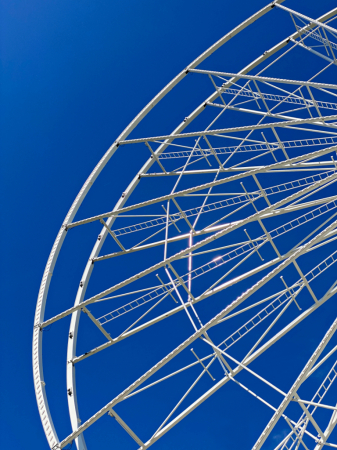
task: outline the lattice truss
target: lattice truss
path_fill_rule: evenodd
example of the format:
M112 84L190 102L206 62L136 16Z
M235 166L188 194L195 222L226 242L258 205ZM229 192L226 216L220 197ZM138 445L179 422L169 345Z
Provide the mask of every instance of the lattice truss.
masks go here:
M311 314L319 322L321 312L336 301L337 221L337 85L326 81L336 76L337 32L334 27L335 9L316 21L279 4L268 5L263 13L275 8L278 14L287 14L295 32L238 73L211 70L205 61L201 70L194 63L184 71L183 76L197 78L207 85L212 94L170 134L118 140L113 145L120 151L147 151L149 159L125 191L113 211L74 221L75 209L68 215L52 252L41 288L34 331L36 346L40 346L44 329L64 318L71 317L67 364L67 389L72 431L68 437L58 440L46 404L45 383L37 362L34 368L35 385L42 419L51 448L64 448L74 441L79 449L87 448L82 434L107 412L128 433L136 448L147 449L220 389L236 389L243 400L251 396L269 413L270 420L256 431L255 449L261 448L268 438L269 447L277 449L320 449L324 446L337 447L330 438L337 421L336 397L333 390L337 372L337 363L335 359L337 321L333 315L323 334L316 335L305 365L296 369L299 374L278 386L258 365L259 360L268 361L284 341L287 357L295 358L299 348L293 348L296 330ZM149 340L146 351L151 351L151 341L161 339L161 329L182 341L163 353L156 364L141 373L88 419L80 421L75 384L75 368L80 372L83 359L96 364L97 353L112 359L116 347L126 341L135 342L146 332ZM41 311L59 243L64 237L94 223L102 226L80 283L74 306L45 320ZM278 64L286 65L292 52L300 51L311 71L309 81L273 77ZM153 420L146 431L128 420L122 412L134 408L134 400L151 406ZM84 334L96 328L104 341L77 355L76 344L80 314ZM112 272L101 289L88 296L86 291L93 268L98 272L109 264ZM155 405L155 397L161 388L169 400L165 403L162 396ZM93 180L89 180L79 195L85 195Z

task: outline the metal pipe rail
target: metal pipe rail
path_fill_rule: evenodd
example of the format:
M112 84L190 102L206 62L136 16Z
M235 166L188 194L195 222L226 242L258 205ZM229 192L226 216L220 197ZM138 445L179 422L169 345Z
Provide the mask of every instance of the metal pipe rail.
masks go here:
M187 217L189 217L223 208L229 206L233 206L248 201L246 193L242 195L234 197L198 207L193 208L189 210L183 210ZM312 176L266 188L264 189L266 196L295 189L314 182L324 176L328 176L335 171L328 171L328 172ZM112 231L118 236L154 227L154 226L163 225L166 223L166 216L158 219L154 219L114 230ZM262 197L261 191L248 192L256 200ZM174 222L178 221L182 218L180 212L170 215Z
M253 152L268 151L269 149L268 145L271 146L272 151L280 150L281 148L278 142L274 142L266 144L244 145L240 147L236 146L231 147L213 148L214 151L219 155L224 154L228 154L246 152ZM307 146L324 145L337 144L337 137L331 137L329 136L324 138L319 138L305 139L290 141L282 141L282 144L286 149L299 148ZM191 151L181 151L177 152L164 152L160 155L160 159L166 159L186 157L190 156ZM200 150L194 150L192 157L198 157L202 155ZM202 150L206 156L212 156L211 152L207 149L202 149Z
M333 173L333 174L317 181L312 185L286 198L281 200L274 204L252 215L245 219L236 222L210 236L186 249L179 252L174 255L133 276L124 281L119 283L112 287L103 291L87 300L81 302L81 305L77 305L41 323L36 325L40 330L54 322L63 318L81 308L81 307L94 302L131 283L157 270L195 250L200 248L217 239L249 223L256 218L277 208L310 192L313 188L317 188L335 179L337 175Z
M69 335L67 361L67 388L73 394L68 396L70 416L73 432L60 442L53 424L48 405L43 374L42 355L42 334L40 325L45 323L45 308L50 283L58 255L68 230L74 226L73 220L83 200L102 170L118 148L120 142L124 142L131 132L162 98L204 60L223 45L253 22L267 13L275 6L274 2L262 9L222 38L194 61L167 85L136 117L107 151L88 178L74 201L66 217L53 245L44 273L39 293L34 321L33 342L33 369L35 390L41 419L50 448L62 448L74 440L79 450L85 450L86 446L82 432L97 420L103 414L112 408L111 401L107 410L104 408L79 426L80 422L77 401L74 364L76 357L76 343L80 313L85 294L94 265L93 260L98 257L104 242L108 234L107 228L111 229L116 216L122 212L133 210L142 206L138 205L124 206L137 186L140 180L137 174L118 201L113 211L99 218L108 218L100 236L100 240L96 240L82 277L73 308L61 314L72 314ZM291 41L287 38L266 52L246 67L228 83L239 81L240 77L250 71L285 47ZM190 123L205 110L203 102L189 117L187 121L183 121L160 147L154 153L158 159L175 136L179 136ZM316 239L294 253L290 258L268 274L268 279L272 279L275 274L303 252L312 245L316 244L326 235L321 233ZM336 292L330 289L319 304L308 311L296 323L314 311L331 296ZM147 173L157 158L148 158L140 172ZM245 299L242 295L235 303L221 313L226 315ZM162 429L157 439L176 423L178 419L174 419ZM337 11L335 10L320 17L320 21L328 20ZM154 373L170 359L171 355L158 364L151 373ZM264 347L253 354L248 361L252 361L268 347ZM197 336L193 336L174 352L178 353ZM210 189L216 184L205 185L189 192L191 193L202 189ZM150 374L148 372L132 386L140 385ZM221 95L216 91L206 101L213 101ZM212 392L207 392L206 398L227 381L222 380ZM253 289L258 289L268 280L264 279L255 285ZM198 243L191 247L192 252L206 243ZM322 88L334 89L333 85L320 84ZM294 32L292 37L296 39L300 34L301 30ZM267 208L263 213L270 214L273 210ZM305 30L313 28L312 24L304 26ZM195 406L187 410L182 415L187 415ZM122 399L125 392L118 396L117 402ZM252 171L247 176L264 171ZM315 119L317 124L322 125L321 119ZM128 395L135 389L127 389ZM322 186L324 182L318 182L317 186ZM330 227L323 231L328 234ZM326 150L326 155L333 150ZM222 234L215 234L216 239ZM251 294L245 293L246 299ZM281 335L274 338L274 343ZM126 423L121 418L119 423ZM313 156L312 152L305 157ZM176 197L165 197L167 200ZM213 322L206 326L213 326ZM197 402L202 403L203 398ZM220 316L213 318L218 320ZM132 281L128 280L125 285ZM132 330L129 335L136 331ZM93 220L89 219L85 223ZM235 229L235 224L231 229Z
M252 125L237 127L217 129L176 134L174 136L170 135L165 135L149 137L119 141L117 145L122 145L144 143L148 141L163 141L175 139L181 139L202 137L209 136L215 136L223 134L228 134L255 130L257 131L272 128L280 128L289 127L306 124L311 124L323 126L330 121L332 122L337 120L337 115L331 115L327 116L302 119L286 120L282 122L276 122L265 124ZM327 87L331 88L331 84L323 87L327 88ZM337 89L337 85L333 88Z
M337 150L337 145L326 149L321 150L289 159L286 161L280 162L241 173L222 179L207 183L163 196L126 207L116 208L115 210L86 219L64 225L64 229L68 230L77 226L86 224L91 222L110 217L115 217L120 214L140 208L169 200L173 198L193 193L234 181L253 175L270 172L270 171L287 167L291 168L291 166L304 160L310 160L318 158L321 156L331 153ZM137 180L139 181L138 175Z
M336 252L334 252L322 261L305 275L309 283L318 276L322 273L328 268L332 266L336 261ZM150 326L174 314L183 310L183 306L179 306L161 316L156 320L143 324L137 331L137 332ZM279 299L286 293L290 290L300 288L295 295L297 296L305 285L301 279L300 279L287 289L283 291L279 294ZM73 363L76 363L92 355L105 348L107 348L106 344L104 344L100 347L88 352L84 355L77 357L73 360ZM132 331L128 331L123 333L117 338L113 339L112 343L116 343L120 340L132 335ZM233 340L232 338L237 332L236 330L227 340L231 339L232 343L230 346L229 343L227 349L239 339ZM258 325L266 317L259 317L259 320L254 323L254 325ZM278 259L272 262L274 264L283 260L285 257L281 259ZM203 300L203 298L197 298L195 302ZM221 322L229 319L231 317L225 317ZM291 255L295 251L299 249L298 247L287 256ZM175 279L176 287L179 284L177 279ZM190 307L190 304L186 302L186 307ZM239 310L234 316L241 313ZM308 250L311 251L315 249L314 247ZM275 311L277 307L274 308L271 313ZM261 312L256 316L264 314ZM249 331L255 327L253 327L247 330ZM287 297L284 301L289 300ZM245 332L240 338L244 336ZM169 291L171 291L175 288L173 288ZM267 308L271 305L269 305L265 308ZM112 345L108 343L108 346ZM273 304L274 301L270 303ZM254 316L252 320L254 321ZM223 344L222 342L219 346Z
M238 247L232 251L209 262L181 276L181 277L184 282L188 282L189 278L193 279L204 274L229 262L234 260L236 258L244 255L251 251L255 251L254 243L258 243L258 249L268 242L266 235L261 235L253 240L252 242L248 242L243 245ZM330 212L337 207L337 200L334 200L303 215L269 232L271 238L276 238L291 230L292 230L328 212ZM160 287L102 316L97 319L101 325L105 324L116 318L121 316L134 309L151 301L155 300L166 293L165 287ZM174 282L177 288L180 284L178 279L174 279ZM310 271L308 274L312 275Z

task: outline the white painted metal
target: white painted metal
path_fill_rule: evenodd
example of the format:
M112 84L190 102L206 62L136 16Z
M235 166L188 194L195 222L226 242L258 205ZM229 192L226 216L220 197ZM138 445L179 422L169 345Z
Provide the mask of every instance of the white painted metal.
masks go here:
M313 281L330 270L336 261L337 206L336 185L337 115L326 115L326 110L337 110L337 103L316 98L319 92L334 96L337 85L313 80L335 64L335 29L326 24L337 15L337 7L316 21L280 5L283 0L277 0L264 8L223 37L186 68L155 97L128 126L102 158L80 191L67 215L51 251L42 281L36 309L33 339L33 365L35 389L40 415L50 448L60 449L74 442L79 450L87 450L83 433L107 412L142 449L147 449L230 380L234 382L274 411L274 416L253 448L260 449L280 418L285 419L291 431L275 448L307 448L306 439L314 440L317 450L325 445L337 447L328 440L337 422L336 407L320 403L336 377L335 364L330 371L329 385L323 383L324 394L317 393L310 401L296 393L300 385L330 358L336 347L319 360L320 356L337 327L335 322L287 394L248 366L311 314L318 314L318 309L337 293L336 280L332 279L323 296L317 298ZM192 335L82 424L78 408L75 367L81 370L80 362L146 329L154 330L157 323L180 312L184 313ZM237 73L195 69L199 65L237 34L276 6L291 14L297 30ZM103 227L87 262L73 306L46 320L44 314L51 276L66 234L76 232L76 227L99 221ZM72 433L60 441L53 424L47 400L42 360L42 337L44 328L71 315L67 356L67 394ZM164 415L146 442L142 441L116 411L117 404L197 365L202 370L168 415ZM205 75L215 91L169 135L128 140L128 135L159 101L190 73ZM117 149L128 152L131 145L145 144L149 151L149 158L131 182L112 211L74 222L77 211L96 178ZM111 258L123 258L136 252L143 257L143 270L86 299L86 291L94 267ZM306 82L265 76L267 69L291 51L299 48L329 60L330 64ZM144 386L152 376L194 342L200 337L211 354L201 358L191 349L197 361ZM225 290L243 282L251 285L207 322L197 310L199 302L221 296ZM85 313L107 342L79 356L76 352L81 310ZM145 177L155 184L165 177L175 177L176 181L166 195L129 205L129 198ZM285 397L277 409L235 378L243 369ZM262 308L216 345L209 333L261 304ZM179 414L174 413L206 372L215 384ZM215 122L231 111L250 116L253 125L215 128ZM200 132L183 132L209 106L218 106L216 117ZM120 299L127 294L134 299L98 317L87 305ZM124 321L136 314L125 330L113 338L105 326L113 320ZM282 273L284 289L256 299L263 287L275 282L275 276ZM248 344L246 356L240 361L230 353L261 328L261 335ZM333 410L328 426L322 429L313 414L318 407ZM283 413L291 401L297 401L304 412L296 423ZM265 342L266 335L271 334L294 303L297 315ZM154 264L147 264L147 250L164 246L164 258ZM284 237L292 236L299 227L304 230L301 241L283 251ZM107 235L114 240L117 252L100 255ZM308 43L310 38L320 42L333 59L313 50ZM147 318L163 300L171 302L166 312ZM300 139L284 140L280 134L289 129L297 132ZM152 287L139 288L132 284L152 276ZM287 270L292 267L299 278L295 283L286 281ZM168 276L164 281L157 275L161 285L153 286L153 275L160 270ZM185 249L172 253L171 246L185 240L189 243ZM217 383L211 372L218 362L223 374ZM223 148L211 140L220 138L231 139L231 145ZM112 229L113 223L121 218L130 220L130 225ZM312 259L310 271L301 269L304 254ZM271 174L280 180L268 185L261 181L263 176ZM191 187L178 190L181 179L193 179ZM171 169L170 160L186 158L181 167ZM182 274L175 264L186 260L187 272ZM266 65L256 76L247 74L267 61ZM196 257L207 258L210 253L216 254L215 258L199 263ZM251 106L242 108L240 97L245 97ZM227 243L214 247L216 239L229 239ZM196 206L183 206L194 199L202 202ZM320 257L318 252L328 248L330 256ZM130 240L136 233L142 236L137 244ZM294 108L281 112L277 109L285 104ZM304 305L300 298L305 294L311 305ZM219 201L207 203L212 196L222 196ZM162 205L165 215L152 208ZM278 219L277 227L269 225L271 219ZM214 81L220 79L225 82L219 88ZM320 434L319 439L311 433L310 427ZM304 179L302 171L314 172ZM254 182L255 189L246 188L250 181ZM213 192L220 185L224 193ZM254 235L244 227L254 227ZM301 25L295 22L294 16L303 21ZM218 273L216 281L206 282ZM214 181L204 182L210 174ZM160 173L153 172L153 167L159 167ZM289 43L291 48L280 53ZM262 232L256 238L258 226ZM163 227L152 233L155 226ZM191 138L198 138L191 146ZM202 281L204 289L197 288Z

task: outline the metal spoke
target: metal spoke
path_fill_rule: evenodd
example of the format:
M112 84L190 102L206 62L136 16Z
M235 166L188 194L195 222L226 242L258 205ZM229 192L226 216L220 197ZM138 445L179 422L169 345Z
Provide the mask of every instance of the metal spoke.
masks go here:
M333 21L337 16L337 7L315 20L282 5L283 0L275 0L222 38L183 70L149 103L114 142L81 189L63 223L48 260L40 290L34 323L33 358L34 381L40 414L50 448L56 450L74 444L78 450L86 450L85 435L94 436L93 425L106 414L115 419L140 449L147 450L193 411L196 419L205 421L203 403L222 387L231 390L225 420L233 427L235 414L228 414L233 400L244 425L249 417L245 404L247 393L274 414L266 428L258 409L253 429L265 429L253 448L261 448L269 436L275 450L321 449L325 446L337 448L329 439L337 423L337 407L331 387L337 377L335 332L337 319L327 333L325 324L333 321L337 284L335 273L337 258L337 86L335 82L337 35ZM46 382L43 375L43 351L59 350L67 318L70 324L67 340L66 389L72 432L58 439L47 400ZM266 51L237 72L229 72L219 48L233 39L241 31L256 33L251 25L264 16L284 33L291 20L292 33ZM52 282L65 283L66 264L77 267L88 239L92 238L93 246L80 280L67 280L66 289L55 290L49 299L56 304L46 308L47 297L57 258L66 236L78 243L61 261L63 272L56 270ZM79 207L100 174L112 180L129 179L128 187L113 186L121 195L115 206L110 205L109 193L99 183L78 217ZM104 401L94 412L77 399L88 389L88 398ZM149 112L167 95L172 96L153 121ZM204 92L211 92L191 113L185 109ZM324 338L306 364L303 358L311 342L316 346L325 333ZM173 114L184 119L173 129L167 127ZM270 394L284 397L276 408L268 398ZM278 435L275 426L282 417L286 431ZM106 164L118 150L120 163ZM173 89L183 80L193 89ZM51 324L55 324L43 345L41 340ZM145 128L135 129L145 116L148 120ZM181 441L183 447L191 435L187 430ZM232 445L232 436L225 436L225 445ZM237 436L237 445L242 448L242 439ZM81 408L87 416L80 421ZM76 384L76 372L80 374L80 383ZM53 338L58 344L50 347Z

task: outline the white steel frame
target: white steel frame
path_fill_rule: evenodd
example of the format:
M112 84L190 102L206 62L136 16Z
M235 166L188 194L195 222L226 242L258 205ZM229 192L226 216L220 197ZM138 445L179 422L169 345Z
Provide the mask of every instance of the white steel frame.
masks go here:
M307 447L303 438L310 436L317 450L325 446L337 446L327 441L337 422L337 407L320 403L329 388L323 381L324 395L316 394L311 401L299 397L298 388L320 366L332 356L337 347L319 359L337 328L336 318L290 390L285 393L247 367L276 342L337 293L337 280L333 280L323 296L318 299L310 283L337 262L337 250L315 265L309 272L303 273L298 262L300 257L337 240L337 195L311 199L312 194L321 193L337 181L337 164L334 158L337 146L337 84L272 78L261 75L248 75L252 70L276 55L290 43L291 49L297 46L327 61L329 66L335 66L337 46L328 36L337 37L337 31L327 23L337 14L337 8L314 20L283 6L283 0L276 0L259 11L222 38L194 61L166 86L136 117L107 151L84 184L71 207L53 245L42 280L36 308L33 336L33 369L35 390L41 420L50 448L61 449L74 441L79 450L86 450L83 432L106 413L113 417L142 450L148 448L221 387L231 380L274 411L274 415L253 448L259 450L282 416L290 428L289 433L275 449ZM75 369L77 363L180 311L184 312L194 331L190 337L85 422L81 423L77 401ZM233 37L270 11L275 7L289 13L296 27L295 32L252 62L238 73L198 70L198 66ZM45 320L44 314L51 277L65 237L72 229L98 220L103 226L86 265L73 307ZM114 410L117 404L195 365L202 367L201 373L153 435L144 443ZM67 387L70 418L73 432L62 440L58 438L49 409L43 373L42 343L43 331L49 325L71 314L67 356ZM130 145L147 145L149 158L128 186L112 211L75 222L75 215L97 177L118 148ZM127 140L128 136L153 107L190 73L209 78L216 91L198 107L169 135ZM156 246L164 247L164 260L86 300L86 291L94 266L104 260L146 250ZM261 116L261 120L255 125L215 129L211 125L202 131L184 133L185 128L208 107L217 108L219 115L228 110ZM199 316L194 305L264 270L268 272L205 324ZM166 195L133 205L125 205L142 178L170 177L177 180L172 191ZM196 361L167 376L145 386L144 382L182 351L190 346L197 338L201 339L212 353L202 358L191 348ZM85 313L106 338L106 343L79 356L75 354L81 310ZM263 308L236 331L217 345L207 333L214 327L259 305ZM291 265L300 279L290 285L282 278L285 288L251 305L244 302L282 271ZM235 378L244 369L284 397L279 407L275 408ZM276 238L319 217L322 221L305 238L286 253L281 253ZM156 302L121 334L113 339L103 326L109 322L149 302ZM269 317L274 319L240 362L227 350ZM253 238L245 228L245 241L214 248L207 247L214 241L253 223L259 224L263 234ZM215 384L181 413L174 417L174 412L205 373ZM98 318L88 310L88 305L137 293L137 298ZM119 294L118 290L160 269L165 270L168 282L158 277L158 285ZM223 266L224 274L201 294L197 295L192 290L192 280ZM267 173L297 173L297 180L262 188L257 175ZM266 336L292 303L298 310L298 316L272 337ZM178 185L182 177L213 174L213 181L178 191ZM139 324L164 298L171 299L173 308L164 314ZM200 215L220 210L224 209L222 218L201 229L197 228ZM313 417L315 410L321 407L332 411L329 423L324 432ZM268 230L264 220L298 211L298 217ZM129 248L123 236L152 228L151 235ZM253 255L258 258L255 268L231 279L226 278ZM279 138L280 129L306 131L305 138L285 142ZM291 400L297 402L304 411L297 423L284 414ZM212 188L236 182L241 183L241 192L213 193ZM129 226L112 229L116 218L124 215L142 220ZM99 254L108 235L116 242L119 251L104 255ZM148 214L149 218L137 210L165 202L164 214ZM221 250L226 252L205 264L191 265L201 255ZM169 244L187 238L188 248L169 256ZM212 137L235 140L239 145L226 147L212 146ZM180 205L185 197L200 198L201 206L187 209ZM211 367L217 360L224 372L223 379L215 382ZM305 290L311 298L311 306L303 310L297 297ZM307 45L308 36L320 42L326 50L325 55ZM181 276L172 263L186 258L188 272ZM181 167L168 171L165 161L188 158ZM235 154L248 154L248 159L231 166L227 164ZM252 212L244 218L231 221L231 215L250 207ZM314 97L314 89L331 95L331 102L321 101ZM268 246L274 250L274 258L266 262L263 257L263 249ZM252 165L263 155L273 156L273 163ZM193 169L192 165L200 159L207 163L207 169ZM254 180L257 189L247 190L244 184L247 178ZM329 386L336 377L335 362L330 371ZM301 118L291 115L300 110L308 113L309 117ZM309 148L306 153L288 155L291 150ZM265 138L264 130L273 132L273 143ZM150 240L161 231L165 232L165 239ZM273 94L260 91L262 85L275 90ZM257 140L251 133L261 131L264 140ZM280 105L289 110L281 112L272 112ZM175 227L178 234L170 238L169 231ZM187 227L188 232L180 233L179 225ZM319 438L308 430L314 426ZM160 172L150 171L155 163ZM195 145L189 145L191 137L196 138ZM256 205L259 200L264 201L264 208ZM227 95L234 96L229 102L224 101ZM248 133L245 138L239 136L243 131ZM216 166L209 167L211 157ZM220 156L227 156L226 161L221 161ZM250 107L253 101L258 109ZM261 123L266 117L270 123Z

